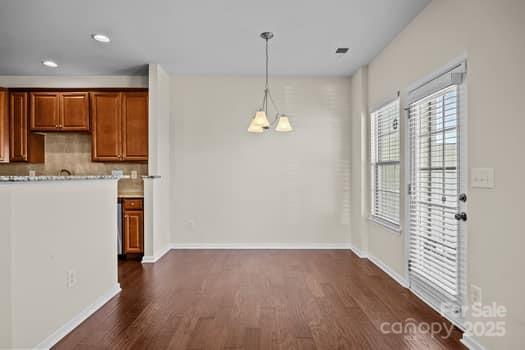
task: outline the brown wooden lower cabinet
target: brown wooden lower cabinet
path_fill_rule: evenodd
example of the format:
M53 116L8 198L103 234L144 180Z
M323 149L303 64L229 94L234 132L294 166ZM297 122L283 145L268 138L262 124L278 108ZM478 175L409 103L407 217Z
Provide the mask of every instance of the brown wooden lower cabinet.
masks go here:
M127 199L122 199L123 215L123 254L144 254L144 224L143 199L133 198L135 199Z

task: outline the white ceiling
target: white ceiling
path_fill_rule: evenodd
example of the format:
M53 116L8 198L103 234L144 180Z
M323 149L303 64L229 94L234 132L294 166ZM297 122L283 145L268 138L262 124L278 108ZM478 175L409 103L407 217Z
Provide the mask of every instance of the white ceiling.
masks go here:
M429 0L173 0L0 0L0 75L28 75L143 74L147 63L160 63L172 74L231 74L256 75L264 73L264 42L258 35L264 31L273 31L276 37L270 41L270 69L272 74L285 75L349 75L360 66L368 62L428 4ZM113 41L106 45L93 41L89 35L98 32L106 33ZM44 59L53 59L61 66L57 69L46 68L39 63ZM349 47L351 51L342 57L334 55L336 47Z

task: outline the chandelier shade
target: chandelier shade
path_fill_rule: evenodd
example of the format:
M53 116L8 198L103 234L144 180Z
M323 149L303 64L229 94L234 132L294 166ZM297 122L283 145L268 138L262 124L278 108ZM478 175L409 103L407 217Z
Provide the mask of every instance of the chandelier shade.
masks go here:
M289 121L289 119L287 116L281 115L279 118L277 125L275 129L276 131L281 132L289 132L293 130Z
M248 132L253 133L261 133L264 131L263 127L256 124L255 121L255 117L251 122L248 128Z
M261 110L257 112L253 120L253 123L257 126L259 126L263 128L268 128L270 125L266 115L265 111Z

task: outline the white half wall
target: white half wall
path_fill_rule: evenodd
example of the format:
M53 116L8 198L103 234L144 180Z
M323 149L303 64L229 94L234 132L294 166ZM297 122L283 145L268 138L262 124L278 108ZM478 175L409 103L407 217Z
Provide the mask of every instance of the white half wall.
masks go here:
M11 194L4 190L0 186L0 221L2 225L2 230L0 233L0 349L9 347L12 343L12 301L11 297L12 293L12 263L11 240L11 236L10 232L12 231L11 222L12 213L11 210Z
M117 279L117 265L116 212L117 180L90 180L82 181L12 183L0 184L0 202L2 229L0 233L1 252L0 283L1 288L0 313L0 348L32 348L38 345L49 346L66 334L76 323L89 315L85 310L93 311L93 303L102 303L101 297L113 295L119 289ZM73 271L77 281L68 288L68 271Z
M492 189L469 188L468 197L468 283L481 287L483 305L489 305L494 302L507 308L508 312L504 319L506 332L505 337L491 336L475 338L488 349L519 349L525 346L525 280L523 276L523 250L525 246L524 219L525 206L521 199L525 197L523 151L525 147L523 110L525 73L525 39L525 1L519 0L483 1L475 0L433 0L368 66L368 109L373 108L395 97L397 91L401 89L401 104L404 105L407 87L442 68L459 57L466 55L468 60L468 168L495 168L496 186ZM406 276L405 233L395 234L374 223L368 223L368 253L378 258L399 275ZM401 222L402 229L406 226L402 209ZM407 162L402 152L401 162ZM406 194L402 190L402 204Z
M348 247L350 240L350 146L351 142L350 107L350 81L346 78L271 78L271 91L281 112L289 114L294 131L290 133L268 132L264 134L247 133L249 122L259 107L263 96L264 77L207 77L173 76L171 101L172 111L172 212L173 218L172 241L175 246L250 247Z

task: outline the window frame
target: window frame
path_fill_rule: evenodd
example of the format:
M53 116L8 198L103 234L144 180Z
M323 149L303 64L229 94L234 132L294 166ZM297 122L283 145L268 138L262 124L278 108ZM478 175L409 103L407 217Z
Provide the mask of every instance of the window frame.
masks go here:
M401 107L400 98L398 97L383 104L369 113L369 123L370 131L369 146L370 156L369 160L370 172L370 209L369 220L378 224L393 232L397 233L401 232L401 176ZM393 108L398 113L394 115L398 121L398 126L396 131L398 140L397 145L397 160L379 160L377 153L379 146L382 135L378 135L375 127L378 123L378 113L389 108ZM379 192L383 192L386 190L378 190L376 186L380 170L389 166L397 166L397 218L393 218L382 215L377 212L377 196ZM391 150L386 151L391 155Z

